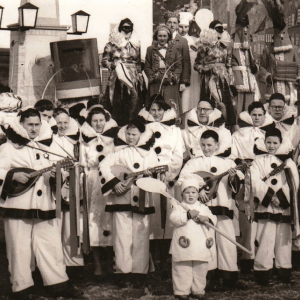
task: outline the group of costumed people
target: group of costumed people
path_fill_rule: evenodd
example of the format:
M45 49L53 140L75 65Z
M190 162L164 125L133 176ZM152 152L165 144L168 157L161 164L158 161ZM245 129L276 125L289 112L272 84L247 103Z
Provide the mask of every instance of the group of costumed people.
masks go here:
M178 13L168 13L165 25L160 25L154 30L152 46L148 47L144 66L142 67L139 42L133 35L133 24L130 19L124 19L113 31L103 53L102 65L109 69L109 82L106 93L100 102L94 99L68 107L55 107L51 101L44 99L37 101L34 107L20 109L16 115L0 113L1 127L6 140L0 147L0 214L3 218L11 284L14 299L34 299L32 272L38 267L48 296L78 298L84 294L68 280L73 271L84 265L84 255L92 251L94 262L94 275L102 282L111 278L121 287L132 285L140 287L147 283L147 274L158 270L162 279L168 278L168 256L172 254L172 279L174 296L178 299L189 299L190 294L197 299L204 299L206 291L217 289L222 279L224 289L247 288L238 281L239 272L237 247L242 249L240 272L254 272L256 283L268 286L275 268L279 281L291 283L292 258L296 260L300 253L299 203L298 198L299 182L298 167L299 163L300 127L296 100L299 81L299 58L285 30L283 7L276 1L262 1L274 23L274 43L266 47L259 67L255 64L251 50L248 29L248 12L256 4L242 0L236 8L236 29L232 39L221 23L207 10L197 15L201 31L198 37L187 36L191 15L185 12L179 20ZM267 85L267 103L262 102L256 79L257 72Z

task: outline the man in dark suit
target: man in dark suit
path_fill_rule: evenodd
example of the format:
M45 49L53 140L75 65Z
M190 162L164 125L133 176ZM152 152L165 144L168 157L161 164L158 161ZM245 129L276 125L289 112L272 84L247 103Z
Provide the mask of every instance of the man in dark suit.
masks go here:
M176 46L181 55L182 63L182 72L180 78L180 84L179 91L182 92L185 88L185 87L190 85L191 68L191 64L189 52L189 47L186 39L181 36L178 32L179 20L179 14L174 12L168 12L165 16L165 22L166 26L170 29L171 32ZM181 112L181 107L180 110Z

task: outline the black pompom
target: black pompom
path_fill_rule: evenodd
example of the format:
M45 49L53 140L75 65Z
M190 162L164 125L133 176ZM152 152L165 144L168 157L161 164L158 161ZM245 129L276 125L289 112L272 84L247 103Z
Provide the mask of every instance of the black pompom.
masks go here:
M104 230L103 233L103 235L107 237L108 236L110 235L110 232L106 230Z
M158 131L156 132L155 133L155 138L160 138L161 137L161 133Z
M135 169L138 169L140 167L139 163L134 163L134 165L133 165Z
M161 152L161 148L159 147L157 147L153 150L155 150L156 154L160 154Z
M98 161L100 162L106 157L104 155L100 155L98 158Z
M101 180L102 185L103 184L107 181L103 178Z
M98 145L97 144L96 149L98 152L102 152L103 150L103 145Z

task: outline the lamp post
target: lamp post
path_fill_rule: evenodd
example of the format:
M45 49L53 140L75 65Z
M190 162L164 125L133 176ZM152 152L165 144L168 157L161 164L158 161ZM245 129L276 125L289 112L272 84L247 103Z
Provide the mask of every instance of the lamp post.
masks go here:
M19 14L19 23L17 27L5 28L1 28L1 26L3 14L4 7L0 6L0 30L16 31L19 30L23 31L31 29L36 27L36 24L38 12L39 8L36 6L30 3L26 3L18 8Z
M74 31L72 32L67 32L67 34L82 35L82 34L87 32L90 15L87 13L81 10L71 15L72 19L72 26Z

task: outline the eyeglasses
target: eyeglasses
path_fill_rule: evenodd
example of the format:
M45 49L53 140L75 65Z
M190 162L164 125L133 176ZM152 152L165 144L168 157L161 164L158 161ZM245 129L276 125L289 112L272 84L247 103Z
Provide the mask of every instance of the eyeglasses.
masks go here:
M282 111L284 108L284 106L271 106L269 107L275 110Z
M205 114L206 113L211 110L213 109L211 108L207 108L197 107L197 110L201 112L202 110Z

